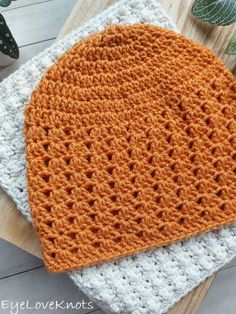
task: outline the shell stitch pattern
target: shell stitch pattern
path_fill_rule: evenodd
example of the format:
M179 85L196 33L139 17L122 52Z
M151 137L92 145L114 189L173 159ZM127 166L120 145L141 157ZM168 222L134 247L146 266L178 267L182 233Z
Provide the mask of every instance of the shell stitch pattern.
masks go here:
M68 273L77 286L81 289L102 308L107 312L128 314L129 313L139 314L164 313L176 302L200 283L234 257L236 253L236 223L214 231L164 247L139 254L136 256L123 258L116 261L90 267L84 270ZM0 150L0 181L2 188L16 201L17 207L28 220L32 222L27 196L27 192L23 132L23 110L29 99L30 95L47 68L53 64L58 57L75 43L90 34L101 30L111 23L131 24L140 22L154 24L176 30L176 26L171 21L157 1L145 0L126 0L120 1L67 36L25 64L0 84L0 139L1 143ZM136 291L138 281L140 289Z
M179 34L156 26L136 24L131 26L111 26L77 44L62 56L46 73L33 93L25 112L25 130L27 158L29 199L36 229L42 243L45 263L50 271L64 271L95 264L180 240L236 220L236 199L235 176L236 165L235 134L235 112L236 86L233 76L214 55L211 51Z

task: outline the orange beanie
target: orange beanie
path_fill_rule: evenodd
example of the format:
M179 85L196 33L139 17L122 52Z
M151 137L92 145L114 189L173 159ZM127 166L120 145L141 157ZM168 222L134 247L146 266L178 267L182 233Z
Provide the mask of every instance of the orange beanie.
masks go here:
M41 241L46 265L50 271L66 271L131 254L189 237L236 220L236 190L235 186L236 132L235 121L236 85L233 77L211 51L179 34L155 26L134 25L130 26L113 26L80 42L67 52L46 72L25 110L25 132L27 148L27 167L29 198L34 223Z

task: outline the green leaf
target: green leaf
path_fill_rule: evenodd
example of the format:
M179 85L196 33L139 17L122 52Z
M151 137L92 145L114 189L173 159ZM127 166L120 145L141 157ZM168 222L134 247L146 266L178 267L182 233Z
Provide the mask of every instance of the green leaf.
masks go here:
M19 55L19 49L16 42L9 29L7 25L5 20L1 14L0 15L0 51L5 54L11 57L11 58L18 59Z
M195 0L195 1L192 7L192 14L199 19L205 22L216 25L220 25L223 26L232 24L236 22L236 1L234 0Z
M0 6L5 7L9 6L10 5L12 1L16 1L14 0L0 0Z
M229 55L236 55L236 31L230 40L226 48L225 53Z

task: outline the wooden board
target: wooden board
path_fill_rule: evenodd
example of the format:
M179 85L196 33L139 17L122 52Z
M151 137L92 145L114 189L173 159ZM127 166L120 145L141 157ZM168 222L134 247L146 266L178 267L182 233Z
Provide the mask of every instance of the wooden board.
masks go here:
M193 1L179 0L161 0L162 5L173 19L182 33L191 38L196 40L213 49L218 56L222 59L230 70L235 74L236 68L235 57L225 55L224 51L230 37L236 29L235 25L224 27L214 27L210 25L204 24L198 21L192 16L190 11ZM4 192L0 190L0 224L1 222L0 237L3 238L36 256L41 257L40 246L32 226L28 223L25 220L17 210L14 204ZM114 0L78 0L72 12L61 31L58 38L60 38L76 27L103 10L116 1ZM190 293L177 304L169 313L174 314L193 314L197 313L198 309L208 290L214 278L214 275ZM28 39L22 37L22 42ZM50 29L50 24L46 27Z

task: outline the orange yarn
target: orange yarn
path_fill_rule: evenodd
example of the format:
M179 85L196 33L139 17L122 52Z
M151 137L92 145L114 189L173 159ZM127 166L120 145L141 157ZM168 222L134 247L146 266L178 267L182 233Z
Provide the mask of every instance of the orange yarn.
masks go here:
M235 160L236 156L235 113L236 85L233 77L211 51L179 34L154 26L134 25L130 26L113 26L77 44L60 58L47 72L34 92L25 112L25 131L27 147L27 165L29 196L33 219L42 244L46 266L51 271L65 271L131 254L179 240L236 220Z

